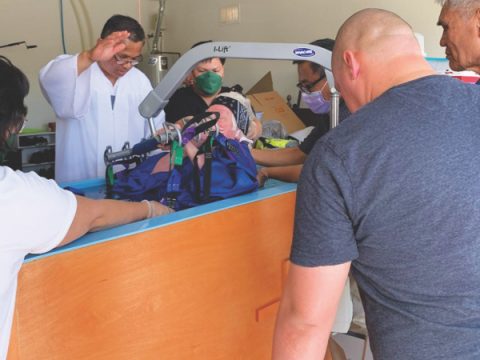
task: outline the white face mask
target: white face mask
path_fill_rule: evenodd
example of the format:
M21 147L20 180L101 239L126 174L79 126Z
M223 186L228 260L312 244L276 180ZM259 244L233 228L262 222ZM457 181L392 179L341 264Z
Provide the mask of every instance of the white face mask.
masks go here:
M326 81L320 90L315 92L309 93L301 92L302 100L310 109L313 113L318 114L324 114L329 112L331 107L331 102L325 99L322 92L327 83Z

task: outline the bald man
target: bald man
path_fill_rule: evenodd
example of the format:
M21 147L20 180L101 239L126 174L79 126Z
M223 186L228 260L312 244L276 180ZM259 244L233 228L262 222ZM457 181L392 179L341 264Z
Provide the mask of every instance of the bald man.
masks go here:
M298 185L294 236L291 253L291 264L278 316L274 340L274 359L320 359L324 351L340 295L350 269L358 283L365 309L370 342L375 359L399 360L432 359L480 359L480 127L478 123L480 108L480 88L445 76L436 75L424 59L410 26L395 14L380 9L366 9L355 14L344 23L338 32L332 60L335 81L352 115L319 140L307 159Z

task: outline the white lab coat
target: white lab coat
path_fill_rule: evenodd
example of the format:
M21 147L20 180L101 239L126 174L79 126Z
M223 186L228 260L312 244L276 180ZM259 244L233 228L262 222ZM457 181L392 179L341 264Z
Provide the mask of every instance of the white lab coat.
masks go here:
M58 182L75 181L103 177L105 176L104 152L107 146L111 146L114 151L119 151L127 140L133 146L144 138L150 136L150 132L147 121L139 114L138 106L152 89L150 82L142 72L134 68L118 79L114 85L109 81L96 62L77 77L77 55L61 55L47 64L40 72L40 84L44 95L53 108L57 116L56 133L56 146L55 177ZM158 129L164 121L164 115L163 111L154 121ZM112 95L115 95L115 102L112 110Z

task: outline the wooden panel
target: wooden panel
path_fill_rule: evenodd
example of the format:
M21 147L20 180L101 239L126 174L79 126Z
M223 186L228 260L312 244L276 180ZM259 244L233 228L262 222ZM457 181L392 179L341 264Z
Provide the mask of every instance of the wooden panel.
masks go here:
M120 239L33 261L24 265L20 274L15 317L9 360L102 359L256 359L269 359L276 308L268 308L279 298L292 235L295 192L225 210Z

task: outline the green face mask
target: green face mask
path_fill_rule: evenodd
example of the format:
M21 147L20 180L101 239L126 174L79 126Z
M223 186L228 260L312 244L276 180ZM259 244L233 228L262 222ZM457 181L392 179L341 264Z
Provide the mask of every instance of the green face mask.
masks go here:
M222 77L216 73L211 71L208 71L196 77L194 83L196 89L207 95L213 95L221 88L222 84Z

